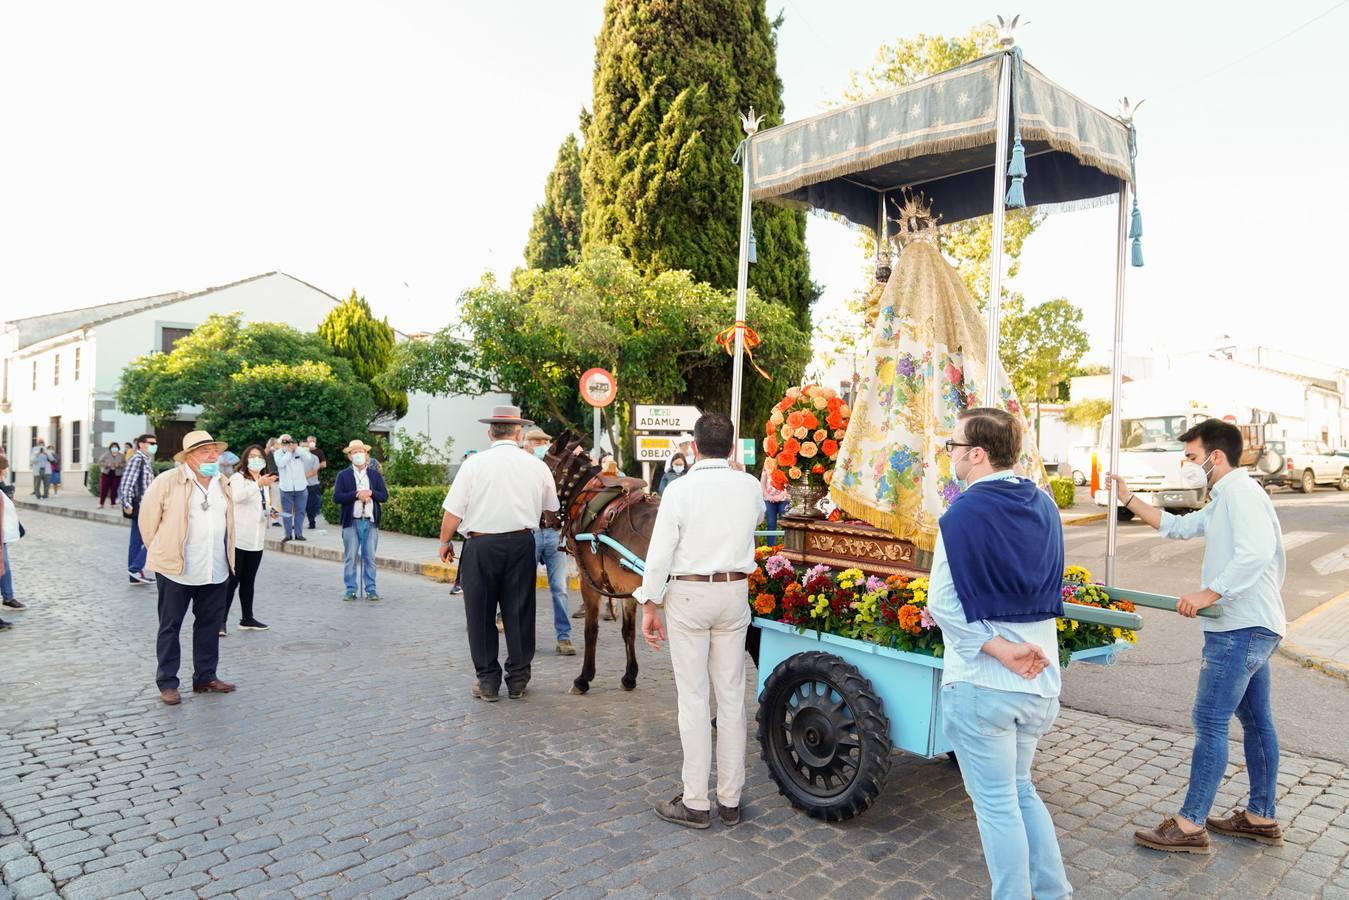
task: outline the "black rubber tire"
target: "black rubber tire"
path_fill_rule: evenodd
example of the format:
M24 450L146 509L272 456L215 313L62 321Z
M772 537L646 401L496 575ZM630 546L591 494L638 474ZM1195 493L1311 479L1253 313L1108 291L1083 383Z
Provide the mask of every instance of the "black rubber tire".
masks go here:
M1087 483L1087 477L1081 471L1072 471L1072 478L1074 485L1078 487L1085 486Z
M832 654L813 651L794 655L780 662L765 682L756 717L761 755L778 789L794 807L819 820L837 822L853 818L870 807L883 788L892 762L888 720L870 682L852 665Z
M1123 507L1117 507L1116 511L1117 515L1117 520L1120 522L1127 522L1133 519L1135 515L1132 511Z
M1315 477L1313 471L1309 469L1303 472L1298 483L1297 488L1300 492L1307 493L1312 493L1315 489Z
M1341 491L1349 491L1349 468L1345 468L1342 472L1340 477L1336 485L1337 489Z

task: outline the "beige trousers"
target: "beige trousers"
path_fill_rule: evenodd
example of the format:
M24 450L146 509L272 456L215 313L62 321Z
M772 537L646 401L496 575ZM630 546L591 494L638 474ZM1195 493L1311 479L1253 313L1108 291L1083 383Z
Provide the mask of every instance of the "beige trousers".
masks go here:
M745 777L746 720L745 709L745 633L751 619L747 595L747 580L718 583L671 581L665 602L669 645L678 698L678 722L684 758L682 772L684 805L693 810L708 810L712 744L709 698L714 693L718 709L717 746L717 796L720 806L738 807Z

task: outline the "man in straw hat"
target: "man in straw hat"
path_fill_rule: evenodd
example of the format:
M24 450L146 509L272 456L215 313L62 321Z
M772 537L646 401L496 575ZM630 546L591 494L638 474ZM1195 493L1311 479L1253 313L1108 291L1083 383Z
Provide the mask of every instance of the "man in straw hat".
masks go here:
M173 458L180 465L156 477L141 499L137 522L147 548L147 565L155 571L158 590L157 682L162 702L172 706L181 702L178 674L180 659L179 633L190 603L193 610L193 691L197 693L230 693L236 687L217 678L219 632L224 622L229 580L234 564L233 508L226 483L219 475L219 457L228 445L214 439L205 431L192 431L183 438L182 449Z
M567 583L567 563L559 521L545 512L545 519L535 533L535 563L545 565L552 600L556 641L555 650L558 655L573 656L577 654L570 638L569 598ZM541 460L552 441L552 437L540 428L533 427L525 435L526 449Z
M487 702L496 702L502 675L494 613L500 607L507 647L505 678L510 699L522 699L529 681L535 641L535 572L534 535L545 511L557 512L559 506L553 476L545 464L531 454L520 452L523 428L534 423L522 418L518 406L496 406L491 416L478 420L487 424L491 448L464 461L445 499L440 536L440 555L447 564L455 558L450 538L459 530L467 536L460 567L470 649L476 672L472 695Z
M352 465L337 475L333 489L333 500L340 506L344 556L345 602L356 599L359 586L363 586L365 599L377 602L375 556L378 545L381 506L389 497L382 474L370 467L370 446L355 438L343 450Z

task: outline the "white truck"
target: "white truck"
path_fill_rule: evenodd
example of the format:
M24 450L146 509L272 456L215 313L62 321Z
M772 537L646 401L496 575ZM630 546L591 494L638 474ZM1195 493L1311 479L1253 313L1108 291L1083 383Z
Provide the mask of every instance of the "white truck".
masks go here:
M1202 508L1208 500L1207 480L1199 466L1184 466L1183 446L1179 436L1211 415L1208 411L1199 409L1162 409L1148 414L1122 418L1118 474L1122 475L1130 491L1144 501L1176 513L1183 513ZM1112 419L1108 415L1102 422L1096 449L1096 469L1103 474L1109 469ZM1095 505L1106 507L1109 503L1109 493L1102 478L1093 488ZM1122 522L1133 518L1133 512L1119 507L1116 513Z

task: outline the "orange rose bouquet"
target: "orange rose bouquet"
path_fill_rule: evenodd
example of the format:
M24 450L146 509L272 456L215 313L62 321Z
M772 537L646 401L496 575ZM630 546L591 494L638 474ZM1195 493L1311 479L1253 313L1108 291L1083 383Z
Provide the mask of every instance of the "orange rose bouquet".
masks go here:
M850 417L850 409L832 388L811 384L788 389L783 399L776 404L766 425L763 446L765 454L764 464L774 485L780 490L794 483L805 486L827 486L832 479L834 468Z

